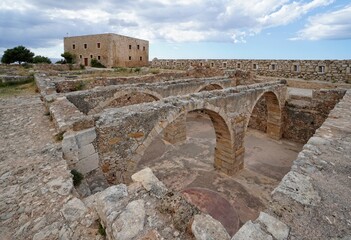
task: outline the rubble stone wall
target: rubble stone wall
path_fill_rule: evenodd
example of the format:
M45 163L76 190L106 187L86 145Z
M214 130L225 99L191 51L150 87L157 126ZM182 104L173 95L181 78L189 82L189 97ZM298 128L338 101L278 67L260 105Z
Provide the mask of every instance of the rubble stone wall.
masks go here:
M199 66L209 68L234 69L253 72L258 75L265 76L289 78L300 78L306 80L317 80L330 82L351 83L351 60L257 60L235 59L220 59L216 60L194 59L183 60L171 59L154 59L151 63L151 67L159 67L169 69L187 69L192 66Z

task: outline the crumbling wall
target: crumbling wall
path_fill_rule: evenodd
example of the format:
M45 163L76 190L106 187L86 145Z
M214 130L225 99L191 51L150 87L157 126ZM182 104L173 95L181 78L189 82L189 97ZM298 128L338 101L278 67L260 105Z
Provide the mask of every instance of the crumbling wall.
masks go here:
M284 114L284 118L283 137L297 142L306 143L308 139L312 137L315 132L323 123L328 116L329 113L344 95L346 90L314 90L311 101L301 100L297 100L291 99L286 102Z

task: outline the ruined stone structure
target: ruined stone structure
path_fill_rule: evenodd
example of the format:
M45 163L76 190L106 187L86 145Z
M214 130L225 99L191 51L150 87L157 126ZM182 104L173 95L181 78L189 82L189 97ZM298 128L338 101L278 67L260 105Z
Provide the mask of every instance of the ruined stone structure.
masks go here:
M267 134L273 138L280 139L282 132L282 108L285 103L286 85L278 82L243 87L229 88L224 90L187 95L180 97L169 97L155 103L134 105L127 108L120 108L105 110L99 117L95 117L96 123L96 148L100 158L100 167L105 174L109 182L129 182L130 175L134 173L138 161L147 147L157 135L164 131L165 137L169 142L174 143L184 140L186 133L184 122L185 116L189 111L202 110L209 115L213 123L216 135L215 167L227 174L232 175L243 167L244 155L243 138L252 110L259 99L265 97L268 107Z
M35 78L43 101L50 113L53 123L41 111L39 97L31 99L36 103L27 112L26 105L14 107L14 100L5 102L0 110L4 125L1 130L5 135L2 144L3 161L0 170L1 199L0 210L0 229L5 238L15 237L19 239L103 239L97 234L100 223L105 230L107 239L184 239L195 238L244 240L245 239L347 239L351 237L350 224L350 145L350 114L351 90L339 89L320 90L320 87L336 88L333 84L311 83L316 89L305 91L289 88L302 85L306 87L306 81L285 80L270 82L266 79L253 79L262 83L244 86L235 86L246 82L236 77L195 78L158 80L154 79L145 84L140 84L137 79L104 79L99 86L98 78L92 81L91 87L84 91L68 92L72 85L91 79L58 77L54 82L52 77L45 73L36 73ZM258 218L246 222L234 236L218 221L185 201L182 197L166 188L148 168L136 173L136 165L153 139L163 134L163 140L175 146L186 139L186 115L195 111L201 111L209 116L215 132L214 168L231 176L244 166L244 136L248 127L260 129L273 139L288 138L306 143L292 167L272 193L271 202ZM129 183L94 189L83 196L81 189L74 190L68 169L77 169L88 178L100 170L110 183ZM50 125L55 125L56 130L63 139L56 147L50 141L50 135L45 138L38 136L45 131L49 132ZM18 168L18 161L12 140L19 141L27 164ZM21 129L21 135L12 134L15 128ZM33 118L39 119L41 124L33 124ZM37 141L43 146L28 146ZM22 131L32 125L33 131ZM79 200L76 190L82 195Z
M315 80L345 83L351 83L351 60L256 60L234 59L213 60L209 59L184 60L170 59L155 59L151 63L152 67L158 67L170 69L187 69L192 66L208 68L234 69L244 71L252 71L258 75L274 77L293 78L300 78L306 80Z
M93 58L97 60L107 67L139 67L148 65L149 51L149 42L145 40L124 36L110 33L106 34L101 34L80 36L68 37L64 37L64 51L74 54L76 58L76 62L85 66L89 66Z

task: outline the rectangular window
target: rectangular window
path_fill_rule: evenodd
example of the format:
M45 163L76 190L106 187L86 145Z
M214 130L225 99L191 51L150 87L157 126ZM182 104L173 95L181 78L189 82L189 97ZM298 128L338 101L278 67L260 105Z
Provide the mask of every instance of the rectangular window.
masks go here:
M299 72L300 70L300 66L296 64L294 65L293 66L293 71L295 72Z
M225 61L223 64L223 68L227 68L227 63Z
M214 63L212 61L211 66L212 67L214 67Z
M82 59L82 55L78 56L81 58L79 59Z
M101 47L101 43L98 42L97 44L97 48L100 48Z
M237 68L241 68L241 64L239 63L237 63Z
M258 65L257 64L253 64L253 69L256 70L258 69Z
M143 59L141 55L140 57L140 61L144 60Z
M143 45L143 51L147 50L146 49L145 45L144 47Z
M200 62L200 66L203 66L203 64L204 63Z
M325 73L325 66L318 66L318 72L321 73Z
M132 49L132 45L129 45L129 49Z
M98 60L101 60L101 56L98 56Z
M75 44L74 45L73 43L72 48L75 49Z
M132 60L132 58L133 57L129 56L129 60Z
M84 44L84 49L87 49L87 44Z
M91 60L93 57L93 55L90 55Z
M271 70L276 70L276 64L271 64Z
M139 50L140 49L140 45L137 45L137 49Z

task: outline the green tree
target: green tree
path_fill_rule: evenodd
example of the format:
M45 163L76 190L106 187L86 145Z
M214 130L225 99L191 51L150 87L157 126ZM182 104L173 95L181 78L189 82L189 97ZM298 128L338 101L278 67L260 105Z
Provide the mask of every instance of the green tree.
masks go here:
M11 49L7 49L4 53L1 60L2 63L10 64L11 63L17 62L20 64L23 62L27 62L29 63L33 61L34 53L33 53L28 49L23 46L18 46L16 47Z
M91 60L91 65L92 67L101 68L107 68L105 66L96 59L95 58Z
M65 62L69 64L73 64L75 59L75 55L69 52L65 52L62 54L61 55L65 60Z
M35 56L33 59L33 63L46 63L51 64L51 60L47 57L38 55L39 56Z

